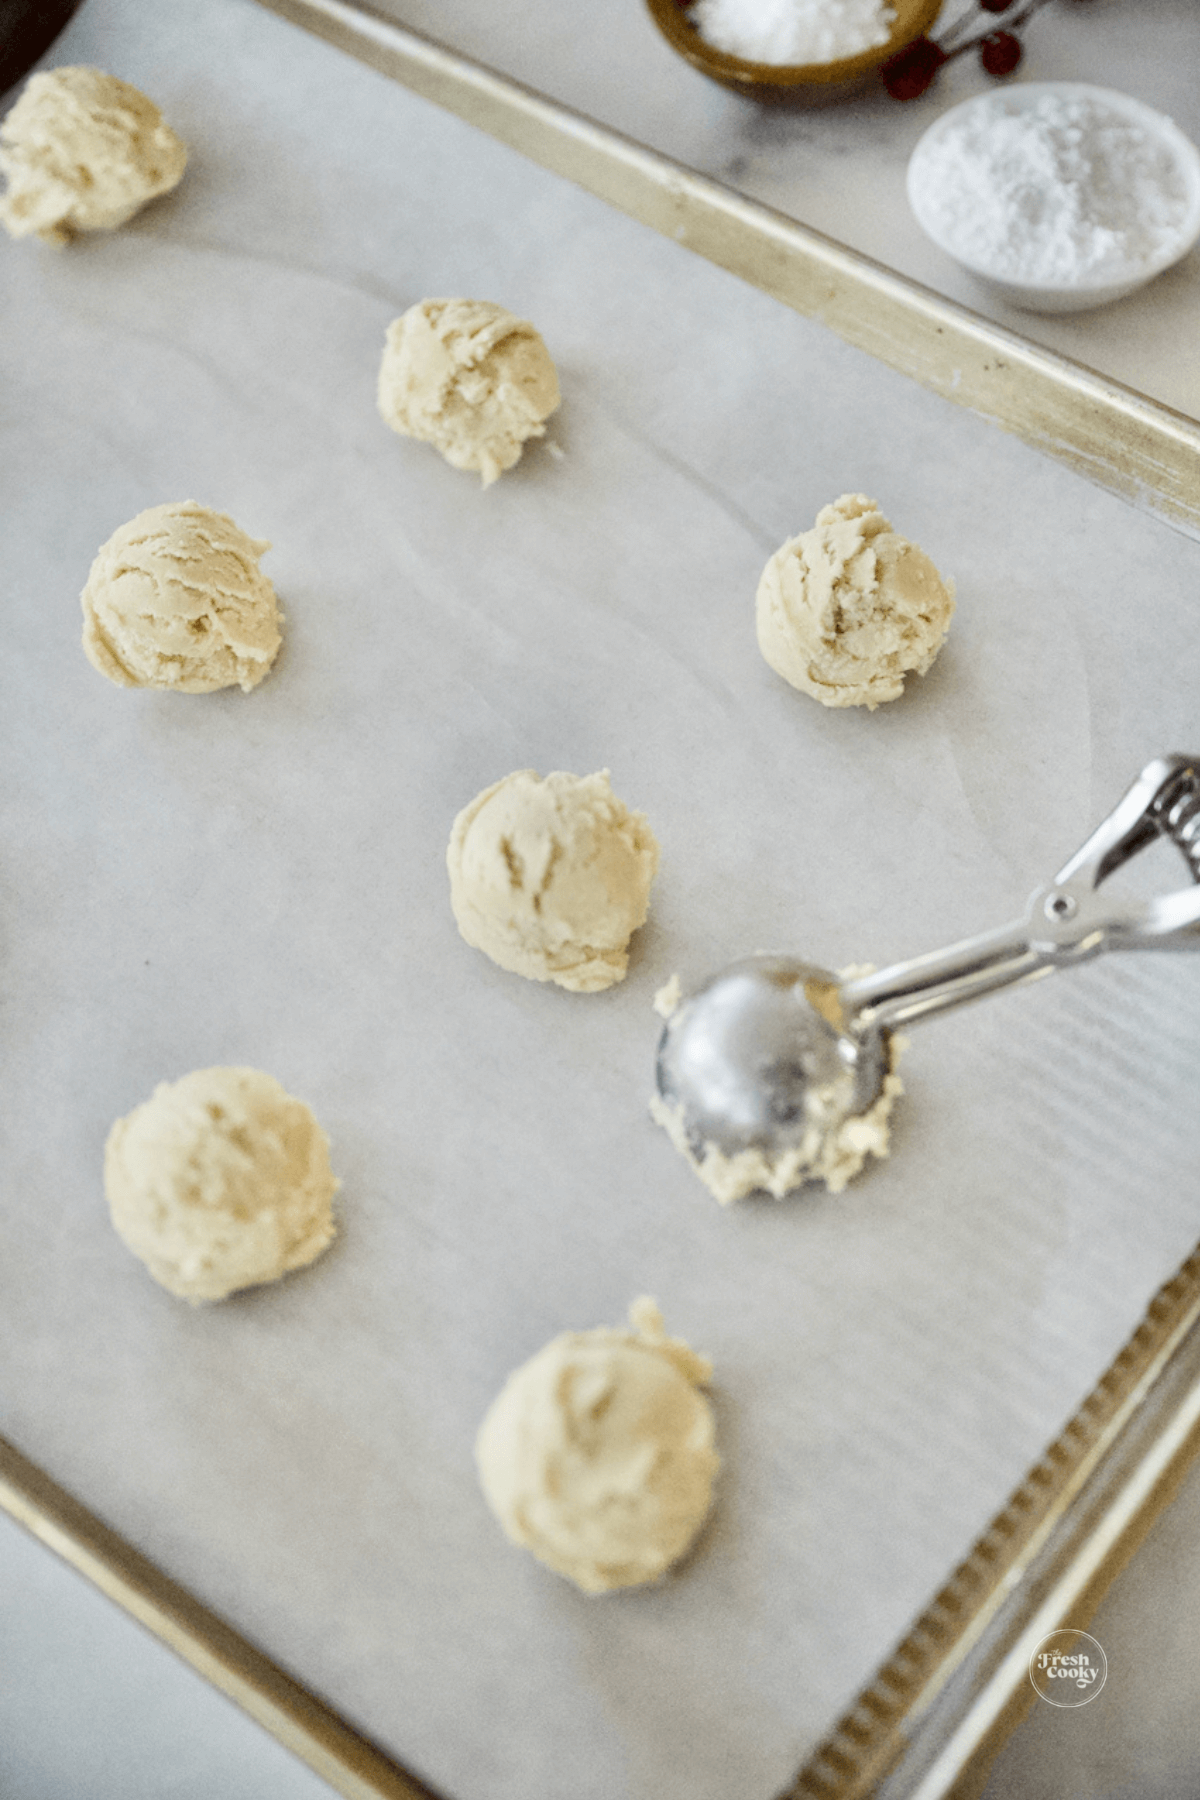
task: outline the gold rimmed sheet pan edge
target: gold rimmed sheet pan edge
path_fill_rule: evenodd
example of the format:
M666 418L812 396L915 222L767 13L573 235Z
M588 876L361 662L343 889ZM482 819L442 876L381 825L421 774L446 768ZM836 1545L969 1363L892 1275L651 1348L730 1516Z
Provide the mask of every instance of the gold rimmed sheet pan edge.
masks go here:
M1035 1697L1027 1675L1028 1657L1041 1638L1061 1626L1085 1627L1108 1586L1168 1502L1200 1443L1200 1248L1157 1293L1138 1327L1071 1419L779 1800L965 1800L981 1791L992 1756ZM0 1437L0 1507L234 1701L348 1800L436 1800L430 1790L72 1497L15 1447Z
M1041 348L769 209L348 0L260 0L264 5L827 327L843 340L989 420L1193 537L1200 537L1200 424ZM1032 1645L1060 1624L1084 1625L1108 1584L1169 1498L1200 1437L1200 1248L1154 1299L1144 1320L1076 1414L797 1777L788 1800L930 1800L977 1791L987 1759L1034 1696L1025 1672ZM14 1447L0 1439L0 1506L238 1704L349 1800L429 1800L429 1790L67 1494Z
M232 1700L348 1800L437 1800L430 1790L391 1761L352 1726L89 1511L4 1438L0 1436L0 1507Z
M351 0L260 0L262 4L603 200L745 280L922 385L983 417L1187 534L1200 539L1200 422L1051 352L761 204Z
M780 1800L942 1800L967 1800L983 1790L991 1760L1036 1697L1027 1673L1031 1654L1043 1637L1062 1626L1085 1628L1108 1587L1172 1497L1200 1445L1200 1247L1153 1298L1141 1322L1067 1425L1042 1456Z

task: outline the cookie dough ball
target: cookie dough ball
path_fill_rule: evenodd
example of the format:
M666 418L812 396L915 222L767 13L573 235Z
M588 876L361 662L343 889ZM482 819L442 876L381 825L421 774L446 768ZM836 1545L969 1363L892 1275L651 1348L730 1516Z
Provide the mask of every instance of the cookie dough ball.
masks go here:
M484 1419L475 1449L484 1496L509 1537L589 1594L655 1581L689 1549L708 1512L719 1458L714 1447L714 1415L702 1388L711 1380L711 1364L678 1339L667 1338L655 1303L644 1296L630 1308L631 1330L601 1329L561 1334L511 1375Z
M0 221L13 237L36 235L49 242L64 243L77 233L119 227L150 200L174 188L182 178L187 158L186 146L163 121L159 108L140 91L117 78L90 67L70 66L34 74L0 128L0 166L9 182L0 204Z
M925 552L896 533L873 501L862 495L845 495L819 512L814 528L786 542L767 563L757 591L757 635L763 657L786 681L830 707L875 706L901 696L907 673L924 674L931 666L946 635L954 608L953 582L944 582Z
M484 488L517 462L527 439L544 435L544 421L561 402L556 372L542 338L533 326L492 303L461 299L429 299L414 306L389 326L378 382L378 408L384 420L396 433L432 443L454 468L480 472Z
M607 770L583 778L557 771L543 779L528 769L510 775L481 792L455 819L447 855L453 912L462 937L506 970L582 993L605 989L626 976L631 935L644 921L660 853L644 814L630 812L612 791Z
M105 1149L105 1189L116 1232L162 1286L189 1301L218 1300L239 1289L274 1280L313 1261L335 1236L331 1202L339 1184L330 1169L327 1139L306 1104L290 1096L273 1077L250 1068L215 1067L196 1071L173 1083L161 1083L150 1098L112 1126Z
M270 543L249 538L229 517L189 501L152 507L119 528L97 554L83 592L83 647L94 668L118 685L207 692L235 685L248 692L264 679L280 648L280 613L272 585L259 569L258 560Z

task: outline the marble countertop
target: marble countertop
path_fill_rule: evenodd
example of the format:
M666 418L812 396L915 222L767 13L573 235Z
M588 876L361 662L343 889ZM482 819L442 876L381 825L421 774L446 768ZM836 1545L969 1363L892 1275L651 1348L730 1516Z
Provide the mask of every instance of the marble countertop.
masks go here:
M1001 90L970 53L950 62L920 99L900 104L878 89L833 104L764 105L723 89L681 60L659 34L641 0L593 0L583 15L549 0L517 0L501 9L478 0L380 0L379 10L767 204L1039 343L1195 418L1200 418L1200 358L1182 348L1200 341L1200 247L1138 295L1083 314L1052 317L1007 307L924 237L908 206L904 183L908 155L925 129L949 107L980 92ZM1152 11L1132 0L1055 0L1030 19L1023 32L1025 53L1014 81L1073 80L1118 89L1171 116L1184 133L1200 144L1200 13L1190 0L1157 0ZM934 33L965 9L950 0Z

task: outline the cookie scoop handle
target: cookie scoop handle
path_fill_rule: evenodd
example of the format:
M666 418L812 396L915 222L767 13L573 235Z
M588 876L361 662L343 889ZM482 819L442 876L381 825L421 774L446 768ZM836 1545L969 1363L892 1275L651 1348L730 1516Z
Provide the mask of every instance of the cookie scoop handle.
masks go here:
M1022 918L1010 925L844 983L838 991L846 1028L855 1036L887 1031L1017 983L1025 983L1111 950L1200 948L1200 758L1177 754L1150 761L1112 812L1059 871L1051 884L1036 889ZM1108 877L1161 836L1171 840L1182 853L1193 885L1146 901L1110 898L1100 890Z

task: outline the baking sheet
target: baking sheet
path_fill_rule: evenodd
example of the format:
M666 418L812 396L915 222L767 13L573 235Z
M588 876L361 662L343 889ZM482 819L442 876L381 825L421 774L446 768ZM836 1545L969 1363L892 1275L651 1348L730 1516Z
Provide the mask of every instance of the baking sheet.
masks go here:
M1197 1233L1194 958L1117 958L915 1031L893 1160L848 1191L719 1211L646 1118L658 985L758 947L795 947L826 963L904 956L1013 916L1157 750L1194 747L1194 596L1200 548L850 350L779 306L240 0L210 0L187 19L89 0L53 58L101 63L151 91L194 150L185 185L118 236L61 252L3 244L4 744L0 893L5 985L0 1430L160 1564L429 1781L458 1797L772 1794L791 1775L1102 1371ZM639 1291L715 1362L725 1469L717 1515L687 1567L658 1590L588 1601L507 1546L475 1490L470 1450L478 1420L504 1374L559 1329L616 1321ZM281 1286L194 1313L155 1288L108 1230L98 1178L104 1132L160 1080L221 1060L261 1065L310 1102L333 1138L344 1229L330 1256ZM653 912L623 987L581 998L510 978L458 941L446 902L443 848L455 810L500 773L609 766L618 793L647 812L664 848ZM275 542L266 562L289 618L281 663L255 695L139 696L107 687L78 651L78 592L98 543L142 506L191 494ZM765 556L843 489L865 489L958 581L960 612L940 662L902 703L871 716L825 714L773 678L753 645L752 593ZM537 320L559 365L566 401L543 445L488 494L376 420L373 378L387 320L425 293L492 297Z
M1027 337L1194 418L1200 418L1200 359L1178 352L1200 332L1200 250L1152 284L1116 305L1077 315L1044 316L1009 307L923 236L904 192L907 160L921 134L950 106L997 87L972 52L951 60L917 101L897 103L876 85L846 100L801 94L785 105L764 104L715 85L684 62L664 40L641 0L592 0L586 19L554 0L517 0L501 8L482 0L371 0L372 8L647 144ZM1086 7L1063 3L1042 9L1021 34L1025 52L1013 81L1073 80L1127 92L1172 118L1193 141L1200 142L1200 100L1193 74L1200 61L1200 14L1190 0L1156 0L1151 21L1137 0L1090 0ZM948 2L934 36L967 9Z

